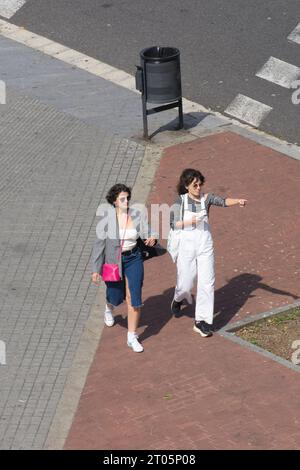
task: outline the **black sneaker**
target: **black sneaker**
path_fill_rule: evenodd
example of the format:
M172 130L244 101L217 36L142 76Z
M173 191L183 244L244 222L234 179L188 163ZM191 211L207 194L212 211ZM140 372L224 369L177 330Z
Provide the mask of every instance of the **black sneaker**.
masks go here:
M171 303L171 311L175 316L179 316L180 315L181 307L183 302L178 302L173 299L173 301Z
M213 335L211 328L213 327L204 321L195 321L194 325L193 330L198 333L203 337L209 337Z

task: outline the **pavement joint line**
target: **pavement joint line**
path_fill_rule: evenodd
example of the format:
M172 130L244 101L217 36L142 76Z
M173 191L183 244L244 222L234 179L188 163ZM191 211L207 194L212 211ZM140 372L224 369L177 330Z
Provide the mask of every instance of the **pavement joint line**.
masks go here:
M225 326L216 332L221 336L238 344L243 347L245 347L266 357L299 373L300 373L300 365L296 365L291 362L272 353L261 347L255 345L235 335L235 332L243 327L250 325L258 321L278 314L282 312L286 312L292 309L300 306L300 299L291 304L280 307L264 312L258 314L252 315L243 319Z
M0 20L0 35L55 58L86 71L92 74L138 94L141 93L135 89L135 77L124 71L77 51L32 32L1 19ZM247 137L253 140L257 139L259 143L276 150L292 158L300 160L300 146L287 142L258 129L256 129L236 119L227 117L220 113L212 110L190 100L183 98L183 106L185 114L189 114L199 112L222 119L228 126L232 125L232 131L240 134L244 131L248 131ZM220 126L212 126L216 129ZM193 129L188 132L194 133Z

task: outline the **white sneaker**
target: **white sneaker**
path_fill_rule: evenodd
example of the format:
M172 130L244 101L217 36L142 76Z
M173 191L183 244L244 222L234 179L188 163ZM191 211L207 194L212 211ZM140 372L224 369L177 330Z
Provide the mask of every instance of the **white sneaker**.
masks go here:
M112 309L107 306L109 305L106 305L106 308L104 314L104 322L106 326L111 327L114 325L115 321L112 313Z
M140 342L139 344L138 337L139 336L135 336L129 341L128 339L127 344L130 348L131 347L134 352L138 352L139 353L144 351L144 349Z

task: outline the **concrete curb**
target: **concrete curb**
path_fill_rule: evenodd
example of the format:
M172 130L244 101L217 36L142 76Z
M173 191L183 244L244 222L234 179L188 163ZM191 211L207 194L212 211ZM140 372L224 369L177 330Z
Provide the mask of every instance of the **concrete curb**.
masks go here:
M280 364L285 366L299 373L300 373L300 365L295 365L291 362L276 355L239 337L235 335L236 331L245 326L250 325L258 321L280 313L285 312L293 308L300 306L300 300L291 304L264 312L256 315L252 315L243 320L238 321L224 327L218 331L219 335L228 339L238 344L275 361Z

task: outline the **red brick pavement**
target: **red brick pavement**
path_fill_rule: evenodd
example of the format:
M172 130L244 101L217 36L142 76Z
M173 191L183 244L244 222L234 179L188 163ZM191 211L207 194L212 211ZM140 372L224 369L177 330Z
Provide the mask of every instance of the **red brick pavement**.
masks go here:
M169 307L175 280L175 268L167 255L147 262L144 292L145 304L139 333L146 351L142 354L134 354L126 345L125 305L119 308L116 327L104 331L86 382L65 447L69 449L287 449L299 448L300 436L300 374L216 334L211 338L204 339L192 331L192 308L187 306L181 318L171 318ZM216 250L216 326L223 326L231 321L292 302L300 295L299 280L300 268L299 264L300 240L299 233L300 167L299 162L232 133L221 133L167 149L156 174L149 202L173 202L175 185L179 174L184 167L196 167L206 175L206 190L227 196L248 198L247 208L212 208L210 216Z

